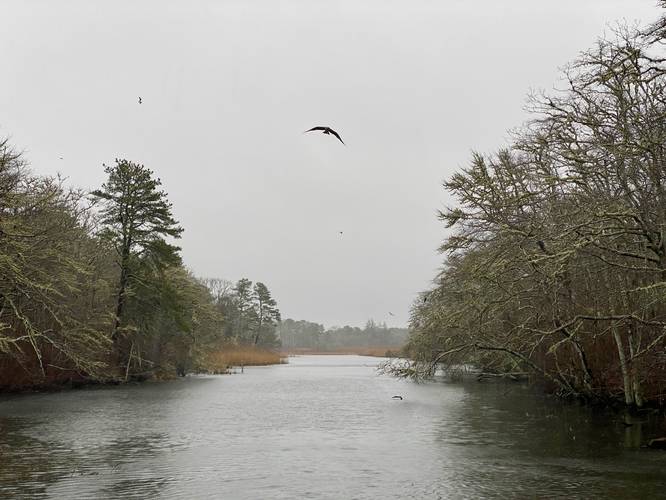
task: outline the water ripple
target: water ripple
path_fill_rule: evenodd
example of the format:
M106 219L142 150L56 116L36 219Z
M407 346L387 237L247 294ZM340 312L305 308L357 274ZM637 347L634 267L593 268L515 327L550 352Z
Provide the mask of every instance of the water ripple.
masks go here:
M166 383L5 398L0 401L0 498L166 498L385 499L583 497L590 498L657 497L663 491L666 456L624 446L637 440L605 416L594 415L584 408L555 405L521 389L507 394L504 388L488 384L446 383L416 384L375 375L376 360L351 356L301 357L289 365L245 370L243 375L188 378ZM391 400L393 394L403 394L403 401Z

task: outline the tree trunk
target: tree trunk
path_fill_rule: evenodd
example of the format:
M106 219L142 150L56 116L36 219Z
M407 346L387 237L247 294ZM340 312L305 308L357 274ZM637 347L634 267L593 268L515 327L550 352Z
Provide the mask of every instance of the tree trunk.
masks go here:
M561 332L571 343L579 359L583 376L583 382L584 388L588 393L592 394L593 390L593 380L594 380L584 349L577 339L569 332L567 328L562 328L562 323L558 317L555 321L555 327L561 328Z
M630 357L630 368L631 384L633 395L634 400L637 407L643 407L643 402L642 397L640 393L640 383L638 377L638 371L635 365L635 360L634 358L635 354L633 332L633 327L629 327L631 328L629 335L628 341ZM640 349L640 339L638 342L637 348Z
M129 253L129 249L124 249L123 252L121 262L121 273L117 298L115 323L112 335L113 348L117 363L122 363L122 348L120 344L120 337L119 333L125 304L125 298L128 281L128 273Z
M614 323L611 328L618 349L618 353L623 381L625 399L625 403L630 406L634 401L632 387L624 351L624 348L621 336L616 325Z
M258 343L259 338L261 333L261 329L263 324L263 304L260 299L259 304L259 319L256 333L254 337L254 341L253 343L255 347Z

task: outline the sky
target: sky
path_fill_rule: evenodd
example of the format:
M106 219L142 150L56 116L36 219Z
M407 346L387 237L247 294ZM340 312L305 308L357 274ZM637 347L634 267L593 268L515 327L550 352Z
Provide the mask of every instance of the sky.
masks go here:
M435 212L453 204L441 182L469 162L472 150L490 153L508 144L508 131L527 121L526 96L532 90L557 88L561 69L619 21L646 24L661 16L655 0L327 0L152 0L78 1L0 0L3 19L0 37L3 70L0 80L0 131L40 175L64 175L71 185L94 190L106 180L102 165L120 157L146 165L160 178L185 232L180 243L185 264L198 276L264 281L277 300L283 317L334 325L362 326L369 318L395 326L406 326L412 300L430 285L443 259L436 251L447 233ZM303 131L322 124L338 130L346 147L331 136Z

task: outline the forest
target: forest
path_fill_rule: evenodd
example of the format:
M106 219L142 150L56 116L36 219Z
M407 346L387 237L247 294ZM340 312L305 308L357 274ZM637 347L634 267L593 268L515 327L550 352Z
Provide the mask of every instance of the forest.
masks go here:
M368 320L364 328L348 326L340 327L336 326L326 329L320 324L303 320L286 319L278 325L278 331L284 350L297 352L301 350L315 352L333 352L338 351L363 353L370 352L376 352L383 355L388 351L398 352L407 340L408 332L406 328L389 327L384 323L376 323L372 320Z
M452 368L471 364L494 376L525 377L540 381L555 394L592 401L619 401L628 406L663 405L666 397L666 64L666 16L656 24L636 29L623 27L582 54L563 71L559 90L532 94L529 99L530 122L512 133L510 145L492 154L474 153L468 165L444 181L444 188L456 203L438 213L449 232L440 249L445 259L431 289L424 291L412 306L410 324L411 332L407 349L412 362L393 365L394 373L418 378L431 376L439 367Z
M229 365L280 363L279 349L301 348L323 351L350 348L371 347L396 350L406 341L407 331L369 322L363 329L348 326L325 329L319 324L281 318L279 307L266 284L243 278L234 283L225 279L195 277L183 263L177 242L184 230L173 217L171 204L153 170L123 158L104 168L108 180L98 189L89 192L69 187L62 178L37 176L5 138L0 145L0 389L10 390L168 378L193 372L225 372Z
M183 264L176 242L183 230L172 215L172 207L153 172L142 165L119 159L105 169L108 179L99 189L89 193L67 186L62 178L37 176L5 139L0 144L0 389L9 390L95 382L116 382L169 377L193 371L220 371L225 368L215 361L216 352L241 345L257 348L272 348L278 345L275 329L280 316L277 304L267 286L244 278L233 284L217 279L198 279Z

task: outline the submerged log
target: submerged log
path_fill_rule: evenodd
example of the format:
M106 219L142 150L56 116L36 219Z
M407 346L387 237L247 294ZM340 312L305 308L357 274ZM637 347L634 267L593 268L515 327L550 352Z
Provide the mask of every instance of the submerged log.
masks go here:
M666 450L666 437L659 437L661 438L656 438L649 441L648 443L648 447L655 449L661 449Z
M477 380L481 381L488 378L502 378L509 379L513 381L524 381L528 379L529 374L526 372L492 373L482 372L477 375Z

